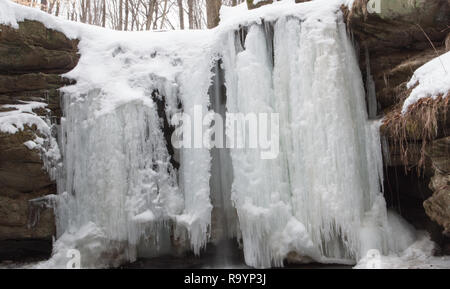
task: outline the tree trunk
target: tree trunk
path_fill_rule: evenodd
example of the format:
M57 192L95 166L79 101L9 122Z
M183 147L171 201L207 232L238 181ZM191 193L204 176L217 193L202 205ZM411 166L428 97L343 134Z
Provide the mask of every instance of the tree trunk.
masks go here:
M194 0L188 0L188 15L189 25L189 29L194 29ZM207 0L207 3L211 1L212 0Z
M60 10L60 0L57 0L56 5L56 7L55 16L59 16Z
M118 30L122 30L123 18L123 0L120 0L119 3L119 17Z
M158 1L154 1L155 3L155 9L154 7L155 13L154 18L153 29L156 30L158 28L157 23L159 15L159 6Z
M214 28L214 27L218 26L218 25L220 21L220 9L222 4L222 0L208 0L206 1L207 9L207 25L208 29Z
M155 6L156 0L150 0L148 4L149 4L149 6L147 12L147 17L145 25L147 31L151 29L152 22Z
M54 5L56 4L56 0L50 1L50 4L46 5L48 6L46 11L48 12L46 13L52 14L53 12Z
M41 0L41 9L42 11L46 11L48 3L47 4L47 0Z
M74 2L73 1L72 6L71 21L75 21L77 20L76 9L75 7L76 3Z
M185 29L184 22L184 15L183 2L182 0L178 0L179 16L180 25L180 29L183 30Z
M102 27L105 27L106 25L106 0L103 0L102 3Z
M129 10L129 1L127 0L125 0L125 15L124 30L126 31L128 30L128 26Z
M86 23L87 19L86 3L85 0L82 0L81 3L81 13L80 20L82 23ZM74 5L75 7L75 4Z
M90 2L91 4L90 0L86 0L86 6L87 18L87 22L90 24L92 24L92 16Z
M160 25L160 30L162 30L166 19L167 13L168 0L165 0L164 2L164 6L162 14L162 19Z

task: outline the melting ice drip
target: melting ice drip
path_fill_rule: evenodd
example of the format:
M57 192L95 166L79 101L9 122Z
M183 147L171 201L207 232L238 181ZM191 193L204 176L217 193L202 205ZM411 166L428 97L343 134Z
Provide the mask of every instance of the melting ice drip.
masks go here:
M144 97L123 103L110 112L98 116L98 108L108 99L103 90L79 87L66 93L64 107L65 117L62 122L61 144L64 163L58 182L57 225L60 238L55 246L55 257L65 247L75 247L91 258L83 261L85 266L112 265L111 260L133 260L139 255L138 244L146 243L155 254L171 252L177 247L189 246L197 255L211 238L211 231L222 232L222 236L242 238L245 260L248 265L258 267L282 266L286 257L300 262L312 260L327 263L355 263L370 249L376 249L383 253L399 250L401 245L391 238L385 202L382 193L382 158L377 124L368 121L360 71L342 19L330 22L313 19L281 18L273 23L254 24L239 33L232 31L220 34L222 45L220 49L224 72L216 66L214 92L208 92L213 57L211 52L211 64L200 57L182 70L174 82L146 76L132 81L130 85L144 89ZM181 108L185 113L193 113L195 105L201 105L205 114L210 108L223 115L227 111L231 113L280 113L280 153L278 159L262 160L258 149L182 149L177 153L178 171L173 166L173 156L169 152L156 102L152 95L156 88L165 98L165 114L168 119ZM134 66L124 61L124 70ZM226 84L226 98L223 90L222 83Z

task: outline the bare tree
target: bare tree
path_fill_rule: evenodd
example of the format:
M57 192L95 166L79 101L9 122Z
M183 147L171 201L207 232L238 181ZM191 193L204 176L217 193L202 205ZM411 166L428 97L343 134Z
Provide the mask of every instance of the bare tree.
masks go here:
M60 0L58 0L56 1L56 5L55 16L57 16L58 18L60 11L60 4L61 6Z
M159 4L158 2L160 1L153 1L155 2L154 5L155 6L154 9L153 25L153 29L156 30L158 26L157 27L157 23L159 16Z
M86 8L87 16L87 20L89 24L92 24L92 17L91 4L91 0L86 0Z
M168 0L164 0L163 3L164 1L164 6L162 7L164 7L162 11L162 17L161 15L162 19L161 18L160 28L158 29L162 30L164 26L167 16L168 4Z
M119 17L118 26L118 30L122 30L123 20L123 0L119 0Z
M207 2L206 0L207 12L207 27L210 29L215 27L219 24L220 20L220 9L222 4L222 0L208 0Z
M194 29L194 0L188 0L188 15L189 25L189 29Z
M102 0L102 27L106 27L106 0Z
M125 0L125 13L124 30L127 31L128 29L129 13L129 1L127 0Z
M186 29L187 25L192 29L201 29L207 26L207 4L210 4L211 0L12 0L18 3L40 9L56 16L63 17L69 20L91 24L118 30L134 31L138 30L165 29ZM222 0L227 3L233 1L241 2L244 0ZM188 24L184 23L186 18L188 18Z
M41 9L42 11L46 11L47 9L47 3L48 5L47 0L41 0Z
M177 0L178 6L179 15L180 29L184 30L185 29L184 22L184 15L183 0Z

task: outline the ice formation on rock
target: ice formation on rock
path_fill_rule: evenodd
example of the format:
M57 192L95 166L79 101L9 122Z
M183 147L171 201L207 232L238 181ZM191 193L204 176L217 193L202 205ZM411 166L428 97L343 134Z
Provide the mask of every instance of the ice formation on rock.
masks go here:
M347 36L343 22L338 17L335 22L315 18L302 20L288 17L278 19L273 25L273 55L270 23L250 26L244 42L230 33L227 53L224 58L228 96L228 110L234 112L278 112L280 116L280 157L273 160L260 160L257 151L235 150L231 152L234 172L233 197L237 209L247 264L257 267L281 266L288 253L297 253L320 262L352 263L362 257L370 248L386 253L390 251L386 207L382 193L382 161L377 122L368 121L361 77L353 48Z
M219 207L217 227L226 225L225 236L241 238L246 264L255 267L281 266L288 255L295 255L299 259L330 263L354 264L370 250L375 249L385 255L405 249L411 239L393 239L381 186L383 175L378 123L368 120L361 74L339 8L343 1L315 1L297 5L288 0L240 14L243 6L234 9L238 16L230 17L231 10L222 11L222 24L214 30L164 33L133 33L115 32L73 24L66 24L37 12L1 5L17 19L35 18L74 37L80 37L81 62L66 76L78 80L76 85L64 88L63 109L59 138L62 162L57 178L59 196L54 200L58 235L53 258L40 267L65 267L67 249L80 249L82 267L112 266L139 258L142 245L153 254L173 252L176 246L186 246L198 255L211 239L211 217ZM204 115L213 110L222 115L229 113L267 113L270 117L279 116L279 141L271 139L280 151L276 158L262 159L263 148L247 148L224 150L207 149L201 145L173 151L167 137L167 129L178 124L171 117L181 112L193 116L198 109ZM245 126L236 125L238 134L245 132ZM203 122L200 129L212 126L210 121ZM15 20L8 16L4 22L14 25ZM225 74L223 79L216 79L219 72ZM228 138L232 124L227 122ZM226 87L225 103L222 91Z

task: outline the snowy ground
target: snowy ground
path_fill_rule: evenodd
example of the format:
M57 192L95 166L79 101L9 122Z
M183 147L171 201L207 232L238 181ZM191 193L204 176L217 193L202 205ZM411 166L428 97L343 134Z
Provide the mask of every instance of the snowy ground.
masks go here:
M422 233L416 242L399 255L381 256L374 256L363 258L353 269L450 269L450 256L432 257L434 245L426 234ZM133 263L124 265L120 268L129 269L206 269L210 268L217 269L240 269L251 268L245 265L242 254L237 251L226 258L226 265L223 265L219 259L222 256L215 251L213 251L201 257L190 256L181 258L166 256L150 259L143 259ZM294 268L299 269L347 269L352 267L340 265L305 264L303 265L287 264L286 268L290 269ZM28 269L35 268L37 263L28 263L0 262L0 269Z
M426 234L422 234L417 238L419 239L403 252L398 255L380 256L375 254L371 256L368 256L359 261L355 268L356 269L450 269L450 256L434 257L433 256L435 245Z

